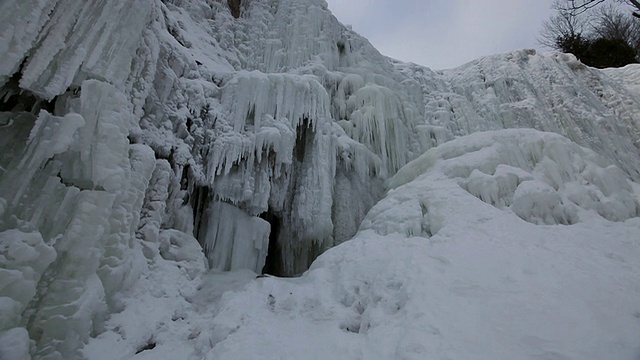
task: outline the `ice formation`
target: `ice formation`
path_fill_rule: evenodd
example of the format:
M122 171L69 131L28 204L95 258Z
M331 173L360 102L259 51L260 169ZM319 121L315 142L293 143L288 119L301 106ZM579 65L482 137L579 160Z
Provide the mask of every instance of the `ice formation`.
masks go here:
M585 67L568 54L540 54L527 50L487 57L452 70L438 71L384 57L365 39L336 21L323 0L136 0L116 1L8 0L0 2L0 273L0 357L19 359L81 359L85 343L127 338L120 358L129 358L161 340L149 330L134 334L125 325L119 334L111 324L127 317L142 317L140 298L176 313L148 315L149 329L177 321L195 305L187 300L206 269L290 275L303 273L318 255L368 229L383 235L434 236L452 214L439 215L434 200L390 190L428 173L499 211L512 220L548 225L581 223L590 216L625 225L637 218L640 171L640 100L637 87L638 66L600 71ZM223 330L192 332L198 359L226 336ZM350 316L343 329L363 328L361 314ZM472 134L508 128L531 128L560 135L514 130ZM163 277L185 286L176 291Z

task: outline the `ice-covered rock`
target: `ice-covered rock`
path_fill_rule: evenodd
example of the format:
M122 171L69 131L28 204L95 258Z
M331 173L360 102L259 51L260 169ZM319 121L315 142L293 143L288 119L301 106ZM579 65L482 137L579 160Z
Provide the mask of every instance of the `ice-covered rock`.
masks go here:
M69 110L64 116L56 116L42 110L37 118L27 113L19 113L3 130L3 142L10 150L2 159L2 167L7 173L0 181L2 185L1 196L6 204L0 224L3 230L3 247L8 252L3 258L3 268L15 271L23 267L23 275L5 287L10 299L18 297L17 318L2 324L3 328L25 323L36 346L35 358L74 358L93 331L99 331L105 315L120 308L119 290L134 283L142 270L133 236L138 224L145 191L153 170L154 160L153 151L143 144L130 144L127 138L130 129L138 125L132 120L132 105L125 95L110 84L94 80L86 80L81 95L61 98L59 106Z

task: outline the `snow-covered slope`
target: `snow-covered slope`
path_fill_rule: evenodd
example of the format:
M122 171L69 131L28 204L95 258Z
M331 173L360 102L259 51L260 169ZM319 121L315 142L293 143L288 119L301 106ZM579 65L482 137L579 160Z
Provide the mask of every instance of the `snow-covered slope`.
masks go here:
M621 68L613 68L603 69L602 71L616 81L622 84L635 96L640 95L640 64L630 64L626 66Z
M521 350L532 356L582 358L576 351L583 344L626 357L638 348L628 336L638 335L631 298L637 295L638 184L640 177L640 100L634 81L640 72L637 66L603 72L584 67L571 56L520 51L484 58L456 69L439 72L383 57L363 38L337 22L323 0L241 0L238 14L223 0L125 0L121 1L9 0L0 3L0 329L0 359L149 358L325 358L328 341L336 358L401 358L429 354L458 359L473 351L498 357ZM584 311L569 312L566 320L585 331L566 337L538 334L543 330L563 331L560 314L583 293L576 290L588 279L599 279L597 299L590 303L598 322L590 322ZM255 273L290 275L303 273L319 254L357 235L355 239L329 251L299 280L269 278L251 281ZM457 282L470 283L472 296L458 301L444 290ZM471 313L489 312L492 298L499 302L495 320L462 322ZM511 257L546 265L540 276L528 276ZM447 338L435 345L425 338L444 331L447 314L451 315ZM479 347L460 347L482 327L489 327L488 336L471 341ZM440 277L432 256L454 265ZM416 325L403 336L391 336L403 322ZM431 307L444 310L437 320L420 315ZM362 329L371 322L384 325L372 336ZM517 331L513 319L540 324ZM565 136L529 131L499 131L506 128L532 128ZM221 293L249 281L245 292ZM493 339L505 346L478 348ZM551 274L568 275L567 286ZM522 271L501 283L505 272ZM512 337L501 342L499 330ZM574 265L582 272L570 276Z

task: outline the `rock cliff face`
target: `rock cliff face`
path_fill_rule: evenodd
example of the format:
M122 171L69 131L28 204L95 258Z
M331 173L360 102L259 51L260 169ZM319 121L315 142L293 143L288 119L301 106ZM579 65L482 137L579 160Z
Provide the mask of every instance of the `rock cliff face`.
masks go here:
M408 162L428 150L460 136L481 131L524 127L559 133L614 163L631 179L640 180L640 99L634 86L615 79L623 72L588 69L567 54L538 55L533 51L521 51L484 58L452 70L435 72L422 66L395 61L379 54L366 40L336 21L323 0L243 0L240 18L240 0L127 0L121 1L11 0L0 3L0 238L0 332L13 329L11 335L28 348L28 339L35 341L30 353L41 359L73 359L91 335L100 333L106 315L123 310L122 294L160 261L185 262L191 274L203 270L202 248L210 268L220 270L247 269L291 276L303 272L320 253L353 237L370 208L385 194L385 182Z

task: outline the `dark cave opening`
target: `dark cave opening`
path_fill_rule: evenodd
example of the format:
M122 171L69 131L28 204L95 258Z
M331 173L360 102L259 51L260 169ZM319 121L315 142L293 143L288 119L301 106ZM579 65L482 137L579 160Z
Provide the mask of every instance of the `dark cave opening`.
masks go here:
M227 0L228 5L233 16L236 19L240 17L241 10L240 9L241 4L241 0Z
M343 41L338 41L336 45L340 56L341 56L345 55L346 51L345 44Z
M19 82L21 74L19 72L14 74L0 90L0 112L30 112L36 115L41 109L45 110L51 114L54 114L55 104L56 97L52 101L48 101L39 97L30 91L19 88Z
M295 156L297 161L301 163L304 161L307 146L310 145L314 138L314 131L310 123L309 119L305 117L301 123L297 125L296 132L296 140L295 144L294 149Z
M286 276L286 274L282 257L282 250L279 241L280 232L282 224L282 219L270 210L260 215L261 219L268 221L271 226L271 230L269 236L269 242L268 251L265 264L262 270L262 274L265 274L277 276Z

